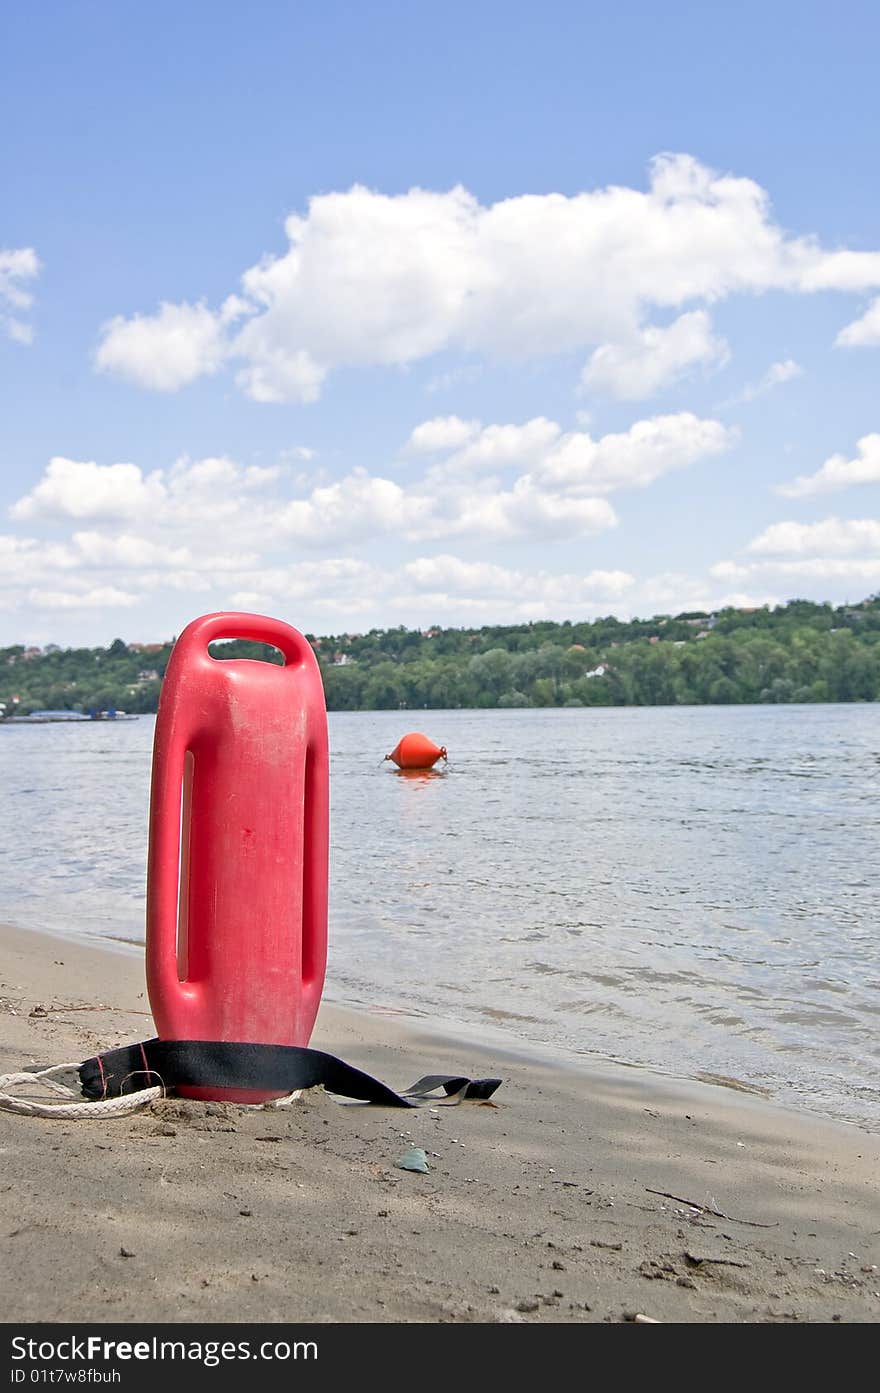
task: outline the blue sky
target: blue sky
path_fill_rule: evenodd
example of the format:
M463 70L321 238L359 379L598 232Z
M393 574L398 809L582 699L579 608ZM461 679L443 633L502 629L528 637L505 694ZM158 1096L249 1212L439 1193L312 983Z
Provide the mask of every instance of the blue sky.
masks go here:
M260 609L314 632L653 613L803 597L855 601L880 588L880 246L876 5L566 4L208 3L49 3L0 10L0 564L0 644L165 639L207 609Z

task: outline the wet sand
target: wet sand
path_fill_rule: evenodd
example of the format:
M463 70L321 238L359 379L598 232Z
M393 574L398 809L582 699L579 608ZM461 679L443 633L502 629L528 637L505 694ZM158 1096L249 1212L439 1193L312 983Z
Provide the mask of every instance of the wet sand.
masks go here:
M0 1114L0 1300L6 1322L620 1322L638 1315L664 1322L875 1322L880 1313L880 1136L785 1109L731 1088L670 1080L642 1069L577 1064L514 1045L466 1040L402 1017L323 1004L312 1042L400 1089L430 1071L504 1078L492 1103L410 1111L343 1105L318 1089L289 1107L245 1108L169 1098L127 1118L73 1122ZM0 931L0 1072L74 1060L154 1034L139 955L3 927ZM411 1144L425 1148L430 1173L404 1171L393 1164Z

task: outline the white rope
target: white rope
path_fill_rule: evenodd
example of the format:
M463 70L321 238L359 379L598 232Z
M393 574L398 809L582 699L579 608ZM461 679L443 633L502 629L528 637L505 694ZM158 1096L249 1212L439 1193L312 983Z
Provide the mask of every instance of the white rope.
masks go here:
M305 1090L300 1088L288 1094L270 1101L269 1105L278 1108L287 1107L292 1105L301 1101Z
M0 1085L6 1087L31 1084L36 1081L40 1082L43 1086L68 1097L74 1096L73 1090L50 1077L53 1073L74 1072L80 1067L76 1062L54 1066L40 1071L24 1071L0 1076Z
M79 1063L68 1063L33 1072L21 1071L0 1076L0 1109L21 1115L66 1120L79 1120L122 1116L135 1111L164 1096L165 1090L160 1086L152 1086L120 1097L90 1101L80 1100L68 1103L42 1103L10 1094L6 1090L13 1087L28 1086L32 1088L36 1084L69 1098L76 1099L75 1091L51 1078L54 1074L79 1070Z

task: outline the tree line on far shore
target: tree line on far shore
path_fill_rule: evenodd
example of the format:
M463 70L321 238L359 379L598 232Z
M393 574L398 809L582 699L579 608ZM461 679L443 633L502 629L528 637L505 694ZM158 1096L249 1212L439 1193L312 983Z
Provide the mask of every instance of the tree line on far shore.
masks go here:
M413 709L874 701L880 699L880 595L840 607L797 599L773 608L687 613L626 621L610 617L585 622L540 622L479 628L375 629L366 634L307 635L319 660L329 710ZM0 649L0 718L46 710L155 712L173 642L147 645L116 639L105 649L26 648L23 644ZM280 654L261 645L238 641L222 646L223 656L281 660Z

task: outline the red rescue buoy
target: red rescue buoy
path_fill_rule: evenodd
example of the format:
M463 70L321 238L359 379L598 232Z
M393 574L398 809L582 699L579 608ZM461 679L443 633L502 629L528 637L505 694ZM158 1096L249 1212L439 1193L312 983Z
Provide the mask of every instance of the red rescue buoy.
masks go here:
M326 711L320 674L310 643L290 625L257 614L221 613L203 616L186 627L174 646L163 684L154 738L147 891L146 963L149 1000L161 1039L307 1046L322 993L326 959L329 786ZM216 660L209 652L209 643L222 638L242 638L276 646L284 656L284 666L253 660ZM178 1091L190 1097L254 1103L278 1096L277 1092L185 1086Z
M392 761L402 770L430 769L440 758L447 759L447 752L445 746L438 746L422 733L413 732L402 737L395 749L384 758Z

